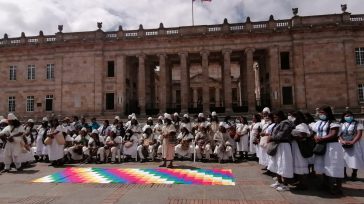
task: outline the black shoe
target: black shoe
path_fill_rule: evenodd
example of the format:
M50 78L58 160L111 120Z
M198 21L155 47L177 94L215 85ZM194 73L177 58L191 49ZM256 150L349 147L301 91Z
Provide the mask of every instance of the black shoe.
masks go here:
M8 169L3 169L0 173L0 174L5 173L7 173L11 171Z
M165 163L159 166L160 167L166 167L167 165Z
M174 166L170 164L166 167L169 168L174 168Z
M351 177L351 181L358 181L357 174L355 173L353 173Z
M19 172L22 172L24 170L22 169L24 168L20 167L16 169L18 173Z

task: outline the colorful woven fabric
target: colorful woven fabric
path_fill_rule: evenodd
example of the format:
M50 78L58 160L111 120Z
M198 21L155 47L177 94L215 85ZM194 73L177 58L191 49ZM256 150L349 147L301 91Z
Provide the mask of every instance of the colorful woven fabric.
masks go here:
M235 185L235 181L231 169L154 169L141 169L129 168L125 169L121 168L68 168L63 171L41 178L35 180L32 182L41 183L110 183L133 184L178 184L201 185Z

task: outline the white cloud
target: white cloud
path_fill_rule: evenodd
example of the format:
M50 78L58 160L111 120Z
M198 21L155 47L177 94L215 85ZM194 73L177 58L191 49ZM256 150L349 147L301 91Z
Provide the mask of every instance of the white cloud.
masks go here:
M18 0L14 1L8 0L0 0L0 36L7 32L11 38L19 36L21 32L25 32L27 36L33 35L37 35L40 30L43 30L45 34L54 34L57 30L57 25L64 24L64 32L72 32L96 30L96 22L103 21L103 31L116 30L119 25L122 25L124 29L137 29L139 24L143 24L144 28L157 28L162 21L165 27L170 27L187 26L191 25L191 0L97 0ZM267 20L270 14L274 15L276 19L283 19L292 17L291 7L299 7L299 15L318 15L336 13L341 13L340 4L347 3L349 12L356 13L364 13L363 0L214 0L202 3L197 0L195 3L195 24L213 24L222 23L225 17L232 23L241 22L245 21L246 17L250 16L252 21L258 21Z

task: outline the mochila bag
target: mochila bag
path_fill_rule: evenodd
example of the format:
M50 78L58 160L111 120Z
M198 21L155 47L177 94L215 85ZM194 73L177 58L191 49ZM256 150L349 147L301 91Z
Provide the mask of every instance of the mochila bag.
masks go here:
M46 145L50 145L52 142L52 138L48 137L47 136L45 140L44 141L45 146Z
M274 142L270 142L269 144L268 142L267 149L267 154L271 156L275 156L277 152L278 146L279 144Z
M314 148L313 151L314 154L317 155L324 155L326 151L326 143L317 143Z
M315 147L315 142L310 138L305 139L307 140L298 140L297 143L301 154L304 158L308 158L314 155L313 151L314 147Z

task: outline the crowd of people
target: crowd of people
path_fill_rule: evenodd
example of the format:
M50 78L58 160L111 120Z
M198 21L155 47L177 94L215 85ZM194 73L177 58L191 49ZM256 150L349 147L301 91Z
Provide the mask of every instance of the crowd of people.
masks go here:
M341 183L343 178L347 177L346 168L352 169L351 179L356 181L358 169L364 169L364 137L362 138L363 125L356 120L352 112L346 111L342 116L341 120L336 120L330 106L323 106L314 117L309 113L304 113L297 111L285 113L281 111L271 112L268 108L264 108L262 112L253 115L250 123L246 117L225 117L222 121L214 111L206 117L202 112L192 119L186 113L182 117L177 113L172 115L167 113L155 119L149 117L144 125L140 123L134 114L128 116L128 120L125 124L117 115L111 125L108 120L104 120L101 125L93 117L89 123L83 118L79 119L76 115L71 119L67 117L60 121L55 118L43 118L39 124L30 118L23 126L13 113L0 120L0 153L1 173L9 172L13 164L17 171L22 171L23 167L32 162L48 162L53 166L61 166L66 163L108 163L161 161L160 167L173 168L173 160L186 160L206 162L238 162L256 159L263 168L265 174L274 175L275 182L270 186L279 191L286 191L291 189L287 185L294 183L297 189L307 189L306 176L310 174L321 174L323 186L333 194L341 194Z

